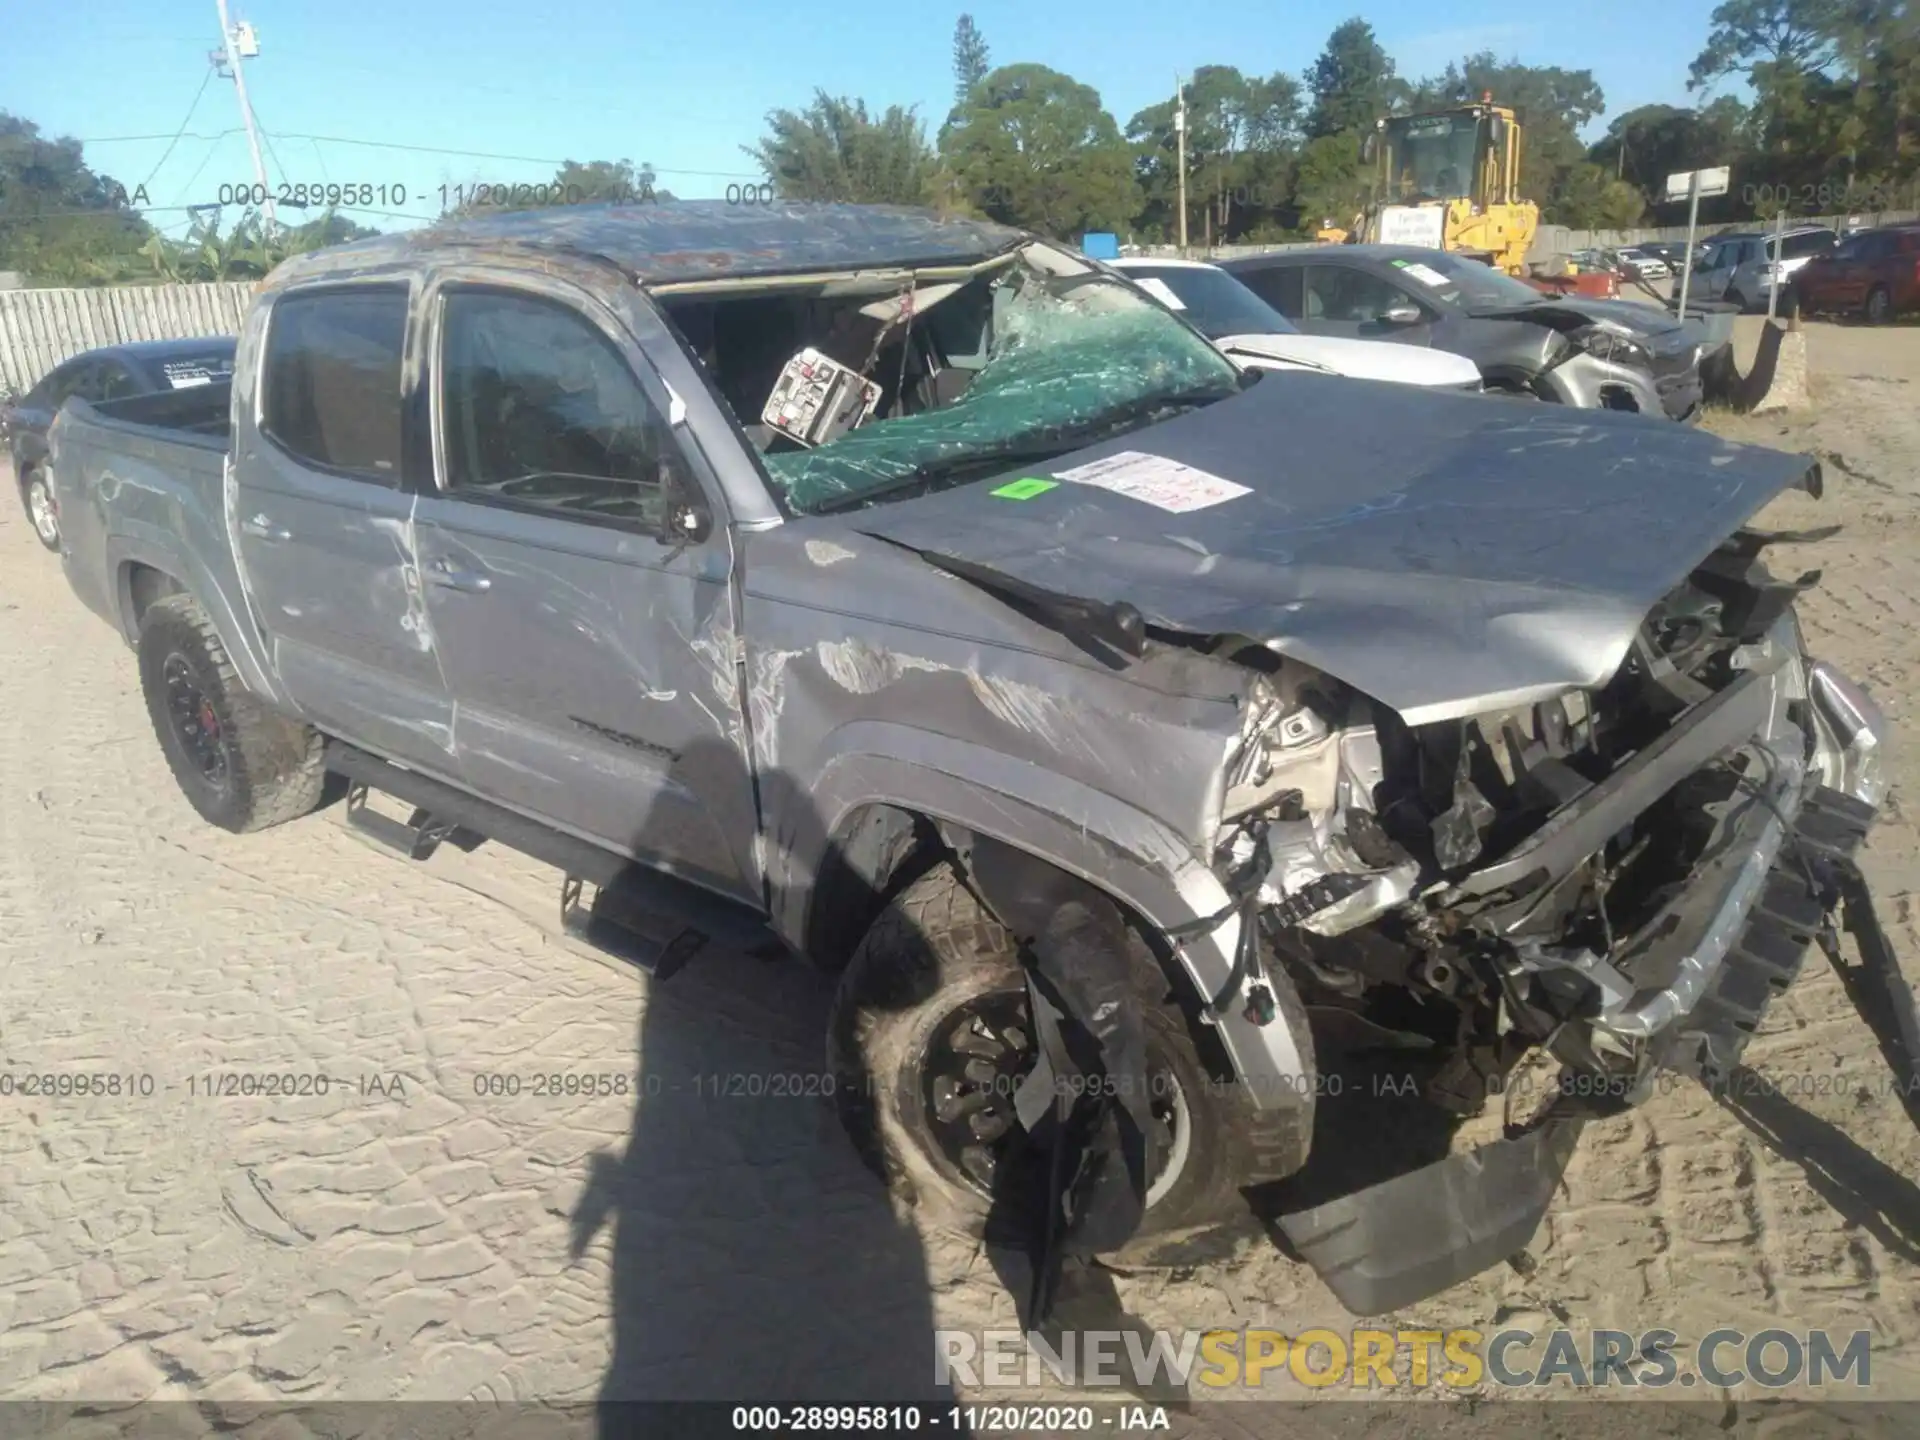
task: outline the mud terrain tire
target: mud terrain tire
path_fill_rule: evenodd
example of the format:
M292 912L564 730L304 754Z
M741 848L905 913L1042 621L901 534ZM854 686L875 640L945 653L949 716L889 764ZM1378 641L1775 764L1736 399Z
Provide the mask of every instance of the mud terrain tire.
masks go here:
M207 614L190 596L176 594L157 599L144 614L138 645L138 661L143 693L156 736L180 789L196 811L211 824L238 834L260 830L309 814L319 802L326 779L323 738L310 727L274 712L243 687ZM189 696L193 725L179 711Z
M843 1125L867 1164L928 1222L978 1238L985 1234L990 1203L937 1138L927 1102L929 1047L960 1024L957 1011L984 996L1016 996L1024 1017L1023 971L1013 938L987 911L950 863L941 863L897 895L871 927L841 976L829 1025L828 1060ZM1251 1215L1240 1189L1294 1173L1306 1160L1312 1129L1312 1096L1293 1107L1257 1111L1242 1084L1212 1078L1196 1047L1190 1026L1144 940L1134 937L1131 957L1142 999L1150 1074L1173 1077L1185 1117L1185 1141L1167 1147L1179 1170L1152 1201L1142 1228L1116 1259L1131 1264L1181 1263L1206 1256L1210 1234ZM1307 1034L1304 1014L1285 983L1284 1018L1301 1037Z

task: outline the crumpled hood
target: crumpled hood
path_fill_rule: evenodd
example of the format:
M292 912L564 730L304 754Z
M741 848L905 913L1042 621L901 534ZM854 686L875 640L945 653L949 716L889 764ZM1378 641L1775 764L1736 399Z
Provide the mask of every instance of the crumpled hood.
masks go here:
M1266 378L1238 396L1031 469L837 517L850 528L938 557L950 557L1068 597L1134 606L1151 625L1190 633L1247 635L1347 682L1420 724L1603 684L1620 665L1648 609L1774 496L1817 475L1815 462L1630 414L1535 405L1310 374ZM1048 477L1123 451L1143 454L1146 478L1170 460L1247 489L1215 504L1183 511L1088 483L1009 484L1014 477ZM1172 505L1205 484L1176 469L1169 480Z
M1287 334L1240 334L1222 337L1214 342L1222 351L1237 358L1254 357L1328 367L1344 376L1418 385L1463 387L1480 381L1479 367L1463 356L1420 346L1348 338Z
M1562 329L1574 329L1604 320L1620 326L1649 342L1658 350L1683 344L1686 339L1686 330L1673 316L1650 305L1627 301L1555 296L1537 303L1497 309L1476 309L1472 312L1477 318L1518 319Z

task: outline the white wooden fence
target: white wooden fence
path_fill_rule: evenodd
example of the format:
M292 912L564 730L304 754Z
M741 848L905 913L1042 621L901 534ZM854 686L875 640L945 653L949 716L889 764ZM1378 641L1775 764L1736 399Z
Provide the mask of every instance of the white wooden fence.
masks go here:
M226 283L0 290L0 387L23 393L60 362L77 353L102 346L137 341L237 334L254 287L250 281Z

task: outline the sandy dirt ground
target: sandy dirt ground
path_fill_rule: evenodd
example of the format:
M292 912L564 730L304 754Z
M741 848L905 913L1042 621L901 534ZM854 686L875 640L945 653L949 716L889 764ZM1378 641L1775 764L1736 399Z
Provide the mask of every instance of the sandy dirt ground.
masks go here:
M75 600L22 519L9 482L0 513L0 1092L0 1186L0 1398L41 1401L704 1398L895 1398L932 1395L933 1328L1011 1328L1013 1301L977 1246L898 1222L817 1099L722 1097L711 1077L818 1073L826 994L801 967L712 952L659 986L573 944L557 928L558 875L492 847L412 865L370 847L331 813L244 839L207 828L177 795L149 729L130 652ZM1387 1328L1668 1328L1687 1346L1715 1328L1872 1331L1872 1399L1920 1401L1920 1135L1881 1085L1883 1065L1817 953L1747 1055L1780 1091L1722 1102L1678 1085L1629 1117L1591 1127L1535 1246L1531 1278L1502 1267L1392 1318ZM1920 674L1920 329L1872 330L1810 326L1816 408L1787 418L1713 418L1724 435L1823 455L1828 498L1783 500L1766 519L1785 527L1841 521L1839 537L1787 553L1780 569L1824 571L1802 613L1816 649L1870 683L1900 725ZM1313 1275L1258 1236L1218 1262L1119 1277L1125 1307L1150 1329L1353 1326ZM1920 747L1896 751L1897 790L1866 859L1896 944L1920 966L1920 838L1905 811ZM1315 1416L1248 1405L1184 1422L1199 1434L1358 1433L1358 1413L1320 1403ZM1840 1429L1810 1410L1761 1426L1723 1408L1661 1418L1673 1433L1821 1434L1904 1432L1857 1416ZM1389 1434L1486 1433L1496 1405L1367 1407ZM328 1076L327 1095L209 1098L208 1075ZM24 1097L18 1081L40 1073L121 1075L119 1095ZM534 1095L536 1075L568 1075L585 1094ZM1280 1374L1267 1397L1308 1393ZM1563 1417L1527 1433L1574 1433Z

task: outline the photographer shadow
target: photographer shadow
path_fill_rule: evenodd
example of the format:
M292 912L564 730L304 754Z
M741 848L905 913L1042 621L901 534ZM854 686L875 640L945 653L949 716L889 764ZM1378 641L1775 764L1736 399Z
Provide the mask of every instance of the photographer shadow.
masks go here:
M709 942L677 974L651 978L640 1009L636 1101L624 1152L595 1154L571 1223L570 1251L576 1260L611 1226L612 1356L599 1391L601 1434L630 1434L650 1428L630 1402L703 1400L742 1403L920 1404L924 1415L954 1399L935 1379L935 1336L926 1258L918 1233L895 1214L879 1181L863 1164L839 1126L823 1054L833 982L785 951L770 934L753 952ZM705 798L754 794L738 752L709 740L677 758L672 779ZM757 778L761 805L787 832L769 837L769 851L819 837L823 826L805 793L777 771ZM670 851L651 816L635 836L636 853ZM682 927L663 917L657 936L668 940ZM753 816L726 815L725 824L753 824Z

